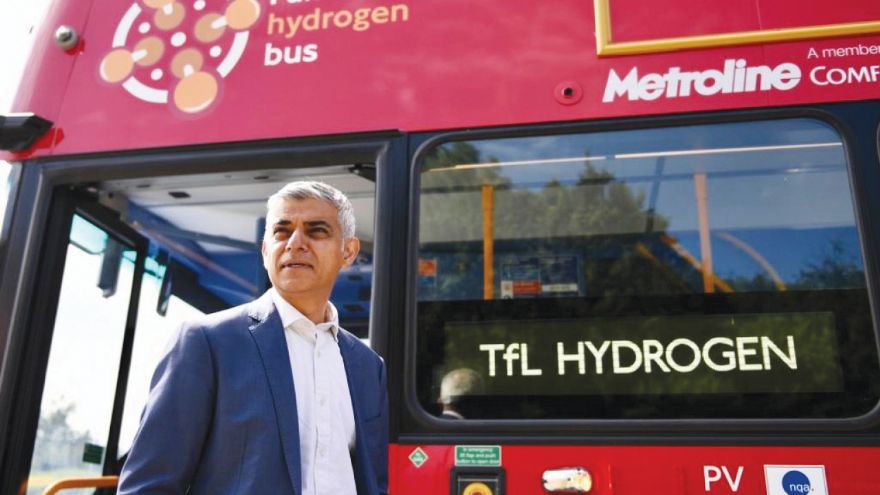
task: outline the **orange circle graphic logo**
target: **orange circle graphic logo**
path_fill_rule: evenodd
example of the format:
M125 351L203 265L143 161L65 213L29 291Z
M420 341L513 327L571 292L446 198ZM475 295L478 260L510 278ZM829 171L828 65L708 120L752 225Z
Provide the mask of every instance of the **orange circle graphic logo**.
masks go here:
M123 16L115 31L111 47L99 64L99 77L107 83L120 84L131 95L145 102L171 105L179 111L189 114L196 114L207 109L217 100L222 81L234 68L239 61L248 43L249 30L259 20L261 9L257 0L187 0L140 0L133 3ZM208 3L222 4L220 9L208 9Z

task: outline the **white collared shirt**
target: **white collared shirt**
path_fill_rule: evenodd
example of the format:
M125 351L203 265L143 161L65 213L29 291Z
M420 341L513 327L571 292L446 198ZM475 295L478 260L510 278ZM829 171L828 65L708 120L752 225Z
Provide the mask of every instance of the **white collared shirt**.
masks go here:
M343 362L338 345L338 314L336 309L329 301L325 322L316 325L286 301L272 288L272 298L281 318L291 363L297 405L302 479L302 495L356 495L356 488L350 454L355 445L355 425L348 384Z

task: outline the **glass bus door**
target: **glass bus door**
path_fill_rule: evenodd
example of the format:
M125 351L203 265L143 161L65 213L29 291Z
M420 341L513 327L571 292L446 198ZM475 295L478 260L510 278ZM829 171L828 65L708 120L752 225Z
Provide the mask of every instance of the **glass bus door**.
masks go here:
M51 290L41 296L40 304L47 309L54 308L54 316L45 320L51 332L35 438L33 442L26 493L32 495L43 493L49 486L63 479L94 478L118 472L117 449L124 397L137 314L137 309L147 250L147 241L119 219L115 212L94 202L70 197L60 199L58 203L67 203L64 214L68 230L67 243L55 243L56 256L63 259L56 300ZM84 488L63 493L93 493L94 488Z

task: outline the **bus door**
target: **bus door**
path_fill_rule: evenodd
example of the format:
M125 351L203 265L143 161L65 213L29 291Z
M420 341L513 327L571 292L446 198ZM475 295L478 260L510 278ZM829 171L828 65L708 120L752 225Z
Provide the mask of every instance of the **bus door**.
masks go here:
M152 374L180 323L254 300L270 287L262 262L260 245L265 231L266 199L291 181L316 179L341 189L353 203L361 251L355 263L340 273L331 298L338 310L342 327L379 348L385 333L369 331L388 311L375 311L374 298L385 308L390 298L375 295L388 289L374 283L374 267L387 265L389 243L374 236L375 225L384 225L382 239L390 235L388 219L378 219L377 184L387 185L392 172L382 162L387 140L357 146L332 144L309 155L287 145L282 151L268 146L221 171L201 153L193 158L157 151L171 164L161 173L154 172L158 157L138 155L142 168L114 157L100 170L89 169L95 159L82 165L75 184L58 185L46 199L50 201L35 298L28 304L28 354L21 357L23 382L17 389L13 422L18 426L3 447L20 455L0 479L4 485L0 492L37 495L59 480L81 479L86 494L104 485L111 492L138 429L140 416L148 396Z
M85 191L59 188L53 199L49 236L42 257L43 263L38 294L32 302L33 318L30 330L44 339L39 358L44 376L37 372L31 377L34 400L21 403L22 412L37 421L33 450L29 463L26 494L41 494L49 485L62 479L95 478L117 471L117 449L125 390L147 251L147 240L120 219L117 212L100 204ZM85 484L101 486L100 480ZM25 410L38 406L39 412Z

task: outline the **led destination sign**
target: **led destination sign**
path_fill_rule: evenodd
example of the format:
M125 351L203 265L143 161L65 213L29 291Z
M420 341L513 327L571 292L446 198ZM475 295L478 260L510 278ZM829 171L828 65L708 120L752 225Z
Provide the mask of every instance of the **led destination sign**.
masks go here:
M465 368L476 371L483 379L473 394L501 395L648 394L775 393L821 393L842 391L843 381L832 313L813 313L638 317L571 320L505 321L470 323L450 323L446 324L445 371Z

